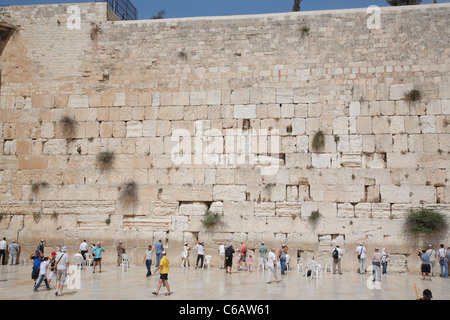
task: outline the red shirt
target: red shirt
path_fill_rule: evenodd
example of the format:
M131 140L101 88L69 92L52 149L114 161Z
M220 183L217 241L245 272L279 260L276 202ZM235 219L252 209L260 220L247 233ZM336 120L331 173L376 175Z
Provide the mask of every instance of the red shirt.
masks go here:
M242 244L240 250L242 256L246 256L247 250L247 246L244 244Z

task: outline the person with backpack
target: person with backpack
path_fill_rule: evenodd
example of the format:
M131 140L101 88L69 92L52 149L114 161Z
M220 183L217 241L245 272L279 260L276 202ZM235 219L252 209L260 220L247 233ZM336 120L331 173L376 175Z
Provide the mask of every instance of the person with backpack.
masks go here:
M337 273L336 272L336 266L340 275L341 273L342 275L341 266L341 258L343 254L343 250L341 249L340 248L338 244L337 244L335 248L332 252L332 256L333 260L332 269L333 274Z

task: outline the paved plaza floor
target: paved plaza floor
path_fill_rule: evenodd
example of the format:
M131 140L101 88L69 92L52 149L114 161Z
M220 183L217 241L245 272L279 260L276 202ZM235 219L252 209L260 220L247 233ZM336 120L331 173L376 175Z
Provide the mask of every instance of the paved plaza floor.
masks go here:
M363 275L355 272L345 272L341 275L323 271L321 278L315 279L306 276L294 269L283 276L279 275L280 282L266 283L267 271L234 271L230 274L226 274L224 269L215 268L207 269L184 269L180 267L170 266L169 283L173 295L165 296L166 288L162 288L158 297L151 293L156 290L159 279L159 273L147 278L145 265L134 266L123 272L121 268L115 265L104 265L101 273L92 273L92 267L81 270L78 274L78 282L73 281L70 288L65 288L62 296L55 296L55 279L50 283L52 290L46 290L43 282L37 293L33 291L33 280L31 280L31 265L0 266L0 300L7 300L196 300L250 300L254 301L273 300L416 300L415 284L420 298L424 289L430 289L433 295L433 300L450 300L450 278L432 277L432 281L422 280L420 274L386 274L378 284L373 282L371 275L367 273Z

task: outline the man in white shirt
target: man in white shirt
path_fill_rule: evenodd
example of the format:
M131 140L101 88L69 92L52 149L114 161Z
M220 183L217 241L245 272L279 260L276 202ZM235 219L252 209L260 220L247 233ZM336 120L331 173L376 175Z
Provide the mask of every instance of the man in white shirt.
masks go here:
M57 296L61 296L64 285L67 275L67 270L69 266L69 257L67 253L67 248L65 245L58 254L56 258L56 290L55 295Z
M188 268L189 266L189 253L190 247L189 249L188 243L185 243L183 249L181 263L181 267L186 268L184 267Z
M193 248L198 250L196 265L195 269L196 268L198 267L198 263L200 259L201 261L200 268L204 267L203 266L204 258L204 246L203 242L197 242L195 247Z
M86 260L86 258L85 254L89 252L89 247L87 243L86 244L86 240L82 240L84 241L80 244L80 248L79 248L81 252L82 257L83 255L83 260L87 261Z
M50 290L51 289L48 282L47 277L47 271L50 263L48 259L48 257L44 257L44 258L40 265L39 280L35 286L34 289L35 293L39 291L37 290L42 282L43 280L44 282L47 290Z
M7 245L6 241L6 237L4 237L3 240L0 241L0 265L4 265L5 263L6 251Z
M277 260L275 253L275 249L273 248L272 248L267 256L266 265L267 271L268 269L267 276L267 283L268 283L272 282L270 281L271 273L273 274L276 282L278 282L280 281L277 276L276 272Z
M359 264L359 271L361 274L365 274L366 264L366 257L367 249L364 247L362 242L361 241L359 245L356 249L356 253L358 258Z
M336 246L332 253L333 260L332 269L334 275L336 271L336 266L340 275L341 273L342 275L341 266L341 258L343 254L342 248L341 250L338 244ZM334 253L337 252L336 254Z

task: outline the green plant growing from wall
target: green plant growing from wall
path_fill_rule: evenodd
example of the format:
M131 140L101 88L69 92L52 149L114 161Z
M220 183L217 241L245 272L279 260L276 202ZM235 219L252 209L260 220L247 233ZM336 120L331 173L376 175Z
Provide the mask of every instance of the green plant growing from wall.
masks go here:
M423 208L418 209L410 209L407 214L405 223L406 231L414 235L430 235L435 234L446 231L448 227L448 224L445 215L433 209Z
M325 140L324 133L319 129L314 135L312 142L312 148L315 150L319 150L323 148Z
M310 29L310 28L306 26L302 26L300 30L301 32L301 36L304 37L308 35L309 35Z
M44 181L45 182L34 183L31 185L31 189L33 194L37 194L41 189L41 187L45 188L48 187L48 183Z
M98 40L98 35L102 33L102 29L101 28L98 24L94 23L92 23L91 27L90 36L92 41L94 41Z
M111 168L115 159L115 155L114 152L107 150L99 153L96 158L97 162L97 163L102 170L106 170Z
M220 218L220 214L217 213L210 210L206 210L201 220L202 224L208 227L212 226L219 222Z
M319 219L321 217L321 213L320 215L319 211L312 211L310 217L309 215L308 220L312 223L316 223Z
M60 121L59 120L62 130L63 136L67 139L72 139L75 133L77 125L78 125L76 121L70 117L66 115L61 118Z
M129 205L135 203L138 199L138 187L136 182L134 181L130 181L125 183L120 187L119 188L120 192L119 199L125 205Z
M412 90L404 94L404 99L408 101L419 101L421 98L421 92L419 90L415 89Z

